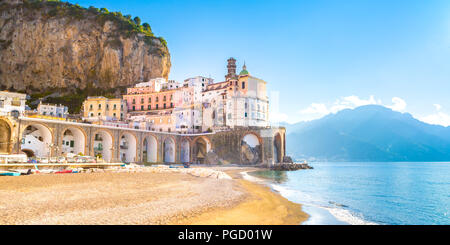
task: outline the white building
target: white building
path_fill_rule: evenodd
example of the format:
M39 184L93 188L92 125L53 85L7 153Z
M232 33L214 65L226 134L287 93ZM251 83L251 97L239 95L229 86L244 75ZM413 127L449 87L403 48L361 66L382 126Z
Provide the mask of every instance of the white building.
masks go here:
M269 108L269 102L266 87L266 83L264 80L251 76L247 70L245 65L238 76L236 73L235 59L228 59L228 73L224 82L208 84L202 92L202 125L203 131L210 128L214 130L222 128L247 127L265 127L269 126L268 114Z
M6 116L11 115L13 116L16 115L18 116L23 114L25 110L26 102L26 94L11 92L4 91L0 91L0 115Z
M67 118L68 114L68 108L67 106L52 104L45 104L41 101L37 108L38 114L46 116L50 116L63 118Z

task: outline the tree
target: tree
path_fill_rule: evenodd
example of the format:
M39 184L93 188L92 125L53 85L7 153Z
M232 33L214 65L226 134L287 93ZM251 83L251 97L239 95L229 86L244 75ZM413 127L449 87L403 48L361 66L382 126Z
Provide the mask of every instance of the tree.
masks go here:
M90 11L94 13L100 12L99 11L99 9L93 6L90 6L89 8L89 12Z
M127 14L129 15L125 15L124 17L129 20L131 21L131 15Z
M141 19L140 18L136 16L134 19L135 24L138 26L140 26L141 22Z
M101 7L100 12L105 13L109 13L109 12L106 8L102 8Z
M144 31L150 33L148 34L152 33L152 31L150 25L147 23L143 23L143 25L142 25L144 29Z

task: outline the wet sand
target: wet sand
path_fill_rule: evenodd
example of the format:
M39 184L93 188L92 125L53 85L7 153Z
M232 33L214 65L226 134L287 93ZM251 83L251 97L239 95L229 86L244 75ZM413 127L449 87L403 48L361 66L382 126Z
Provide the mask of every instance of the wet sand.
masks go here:
M299 224L307 219L307 215L301 211L301 206L291 202L264 186L241 179L238 174L240 168L227 171L234 180L205 178L179 173L109 173L57 174L23 176L17 177L0 177L0 224L150 224Z

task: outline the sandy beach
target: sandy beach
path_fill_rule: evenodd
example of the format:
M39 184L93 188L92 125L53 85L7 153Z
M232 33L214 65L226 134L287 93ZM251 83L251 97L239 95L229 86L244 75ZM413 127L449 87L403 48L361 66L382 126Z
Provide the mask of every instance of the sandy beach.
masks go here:
M153 225L158 224L299 224L307 219L308 215L301 211L301 206L291 202L264 186L244 180L239 173L244 168L232 168L224 171L234 179L219 179L199 177L181 173L151 173L147 172L121 173L108 172L104 173L56 174L22 176L18 177L0 177L0 224L135 224Z

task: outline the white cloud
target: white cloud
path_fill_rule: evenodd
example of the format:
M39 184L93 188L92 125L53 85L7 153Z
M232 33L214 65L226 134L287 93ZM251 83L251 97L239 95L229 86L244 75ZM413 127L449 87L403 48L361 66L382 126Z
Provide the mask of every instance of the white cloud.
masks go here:
M313 103L309 106L309 107L305 109L300 111L301 114L314 114L325 115L330 113L330 112L327 108L325 104Z
M436 110L439 111L441 110L442 106L439 104L433 104L434 107L435 105Z
M442 106L439 104L433 104L434 108L435 106L436 112L433 114L431 114L418 119L420 120L427 123L432 124L446 126L450 126L450 115L445 113L440 110L442 110Z
M406 108L407 105L405 101L402 99L398 97L393 97L392 100L393 105L389 106L385 106L395 111L404 112Z
M342 110L347 109L353 109L361 106L374 104L377 105L382 105L396 111L404 112L407 104L404 100L398 97L392 97L392 105L383 105L380 99L376 100L372 94L368 99L363 99L355 95L351 95L337 99L333 104L328 106L323 103L313 103L308 107L299 111L299 113L303 115L303 120L311 120L319 118L331 113L336 113Z

